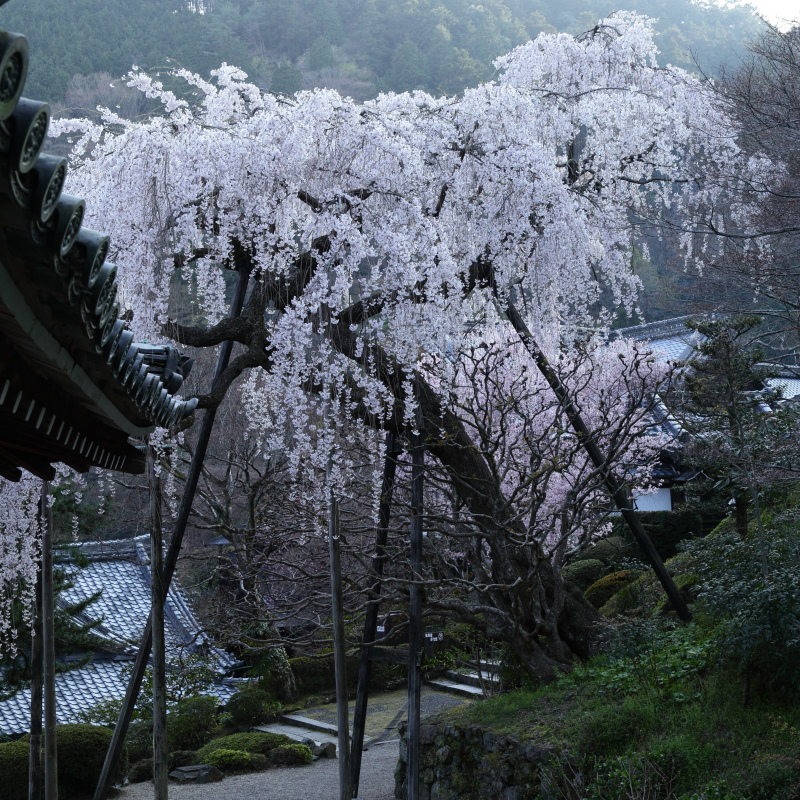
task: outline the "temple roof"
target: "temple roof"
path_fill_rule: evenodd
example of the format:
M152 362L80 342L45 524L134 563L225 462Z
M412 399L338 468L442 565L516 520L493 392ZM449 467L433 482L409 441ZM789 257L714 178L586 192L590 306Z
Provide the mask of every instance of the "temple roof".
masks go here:
M151 592L150 583L149 536L141 536L133 539L76 544L55 553L55 560L69 573L72 586L59 594L57 601L61 607L81 602L101 592L100 597L75 617L79 623L101 620L92 632L107 643L103 651L92 653L90 662L56 676L57 719L59 723L81 721L81 716L100 703L123 698L132 661L150 612ZM165 633L168 671L179 674L189 655L201 655L214 675L200 693L216 696L223 704L244 684L239 680L224 677L240 663L233 656L215 644L201 627L179 585L173 580L165 604ZM30 710L30 689L22 689L0 703L0 733L15 735L29 730ZM63 662L80 661L89 654L77 653ZM80 554L77 560L86 565L81 567L75 563L75 552Z
M157 426L183 425L198 403L175 396L192 362L170 345L137 344L119 314L115 265L108 261L109 236L83 228L84 200L62 193L67 171L66 159L43 154L50 114L47 104L21 97L27 71L28 49L25 37L0 30L0 476L18 481L21 467L44 479L54 478L53 462L62 462L81 472L95 466L129 472L143 472L144 455L128 438L145 436Z

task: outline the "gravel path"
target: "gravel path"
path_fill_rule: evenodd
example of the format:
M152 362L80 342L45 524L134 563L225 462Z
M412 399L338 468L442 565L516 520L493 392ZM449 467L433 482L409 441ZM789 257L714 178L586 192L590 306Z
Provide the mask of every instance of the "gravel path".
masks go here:
M170 800L338 800L338 769L336 759L321 759L308 766L273 769L262 772L227 777L220 782L196 786L191 785L179 786L170 782L169 793ZM398 761L398 742L388 742L371 748L363 753L359 800L394 800L394 771ZM150 781L131 785L120 791L116 800L153 800L153 785Z

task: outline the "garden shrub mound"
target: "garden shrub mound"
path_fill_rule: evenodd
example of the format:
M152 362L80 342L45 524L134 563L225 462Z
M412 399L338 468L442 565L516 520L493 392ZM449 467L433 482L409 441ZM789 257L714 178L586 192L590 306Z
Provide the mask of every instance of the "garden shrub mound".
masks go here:
M295 681L296 689L299 696L335 690L335 675L333 655L321 657L313 657L302 656L288 659ZM378 691L392 688L400 681L405 680L401 666L376 661L371 667L370 676L370 688ZM355 691L359 666L359 655L353 654L347 657L348 690Z
M601 578L606 570L606 565L599 559L590 558L575 561L565 566L561 572L564 578L576 584L580 589L585 591L588 587Z
M312 763L313 757L312 752L306 744L294 743L279 746L270 752L269 757L270 762L276 766L300 766Z
M214 766L224 772L240 772L253 771L266 768L267 763L266 756L256 753L251 753L246 751L227 748L220 748L211 752L203 762Z
M252 754L268 755L274 749L283 746L292 744L292 740L288 737L281 734L254 731L249 733L236 733L213 740L197 751L195 764L213 763L208 759L218 750L227 750L242 751Z
M235 693L226 704L226 709L231 716L233 725L252 726L271 719L281 711L281 704L268 692L255 688L248 688Z
M217 699L213 697L201 696L190 696L179 701L176 709L167 714L167 741L168 749L172 751L181 750L191 750L201 746L210 739L212 730L218 723Z
M28 794L28 780L29 746L27 742L19 740L0 744L0 784L3 788L2 797L6 800L27 800Z
M93 792L98 780L112 734L110 729L100 726L88 724L67 724L56 726L56 737L58 760L59 795L64 798L74 795ZM29 735L17 741L0 744L0 784L3 800L23 800L27 799ZM128 759L127 748L123 748L119 764L114 777L114 783L122 783L128 770Z
M622 570L603 577L591 585L584 593L585 597L595 608L600 609L616 594L626 587L633 583L641 574L640 572L631 570Z
M58 757L58 773L60 796L65 797L71 794L92 793L96 787L113 733L110 728L89 724L65 724L56 727L56 738ZM122 783L128 770L128 758L127 747L123 749L113 782Z
M147 781L153 779L153 757L147 757L138 761L131 766L128 773L128 779L130 783L138 783Z

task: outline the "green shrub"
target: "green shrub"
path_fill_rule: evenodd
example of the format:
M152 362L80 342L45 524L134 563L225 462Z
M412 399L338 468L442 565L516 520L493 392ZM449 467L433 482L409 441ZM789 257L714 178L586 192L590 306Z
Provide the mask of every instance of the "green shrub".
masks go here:
M631 743L645 735L653 725L654 719L652 707L645 705L636 698L627 698L620 704L606 705L587 714L578 738L579 749L584 754L592 756L613 756L625 752Z
M765 675L771 685L800 691L800 635L797 622L800 617L800 535L798 529L800 510L793 509L776 516L761 542L757 534L742 540L735 532L724 530L686 545L687 555L693 559L693 571L698 577L698 602L706 622L712 626L720 659L745 675L752 673Z
M289 659L298 695L303 695L331 691L335 690L335 675L333 655L321 657L298 657ZM372 667L370 678L370 688L376 690L385 690L406 677L402 666L374 662ZM351 653L347 658L348 689L352 691L356 689L359 667L359 653Z
M663 562L677 554L679 542L702 536L704 522L700 512L690 509L682 509L673 511L662 511L640 512L638 515L644 529ZM613 537L619 537L625 544L625 555L629 558L643 559L640 548L633 538L627 525L622 518L616 518L613 524Z
M220 749L245 751L254 754L267 754L275 748L293 742L290 738L281 734L255 731L248 733L239 733L226 736L215 739L208 743L196 753L197 763L212 763L207 760L210 755Z
M234 725L251 726L270 719L280 712L282 706L275 698L265 691L254 688L248 688L235 693L226 704L226 710L231 716L231 720Z
M191 766L198 763L196 751L184 750L179 750L169 753L168 758L168 769L171 771L180 767Z
M210 738L212 729L216 726L218 718L217 706L218 702L216 698L204 696L192 696L179 701L177 708L169 713L167 717L167 741L169 750L192 750L202 745Z
M568 580L574 583L583 590L587 588L602 577L606 569L606 565L600 559L589 558L575 561L565 566L562 571L563 577Z
M333 656L321 658L299 657L288 659L294 676L297 691L300 695L329 690L335 688L335 678ZM348 677L352 671L348 670Z
M21 740L0 744L0 784L3 788L3 800L27 800L28 792L29 743Z
M93 792L99 778L107 750L112 737L112 731L108 728L84 723L60 725L56 727L56 738L58 757L58 772L59 786L64 795ZM122 753L113 781L120 784L124 779L128 769L128 757L127 748L123 747Z
M210 764L223 771L230 772L251 770L253 764L254 756L246 751L222 748L214 751L209 754L208 758L203 759L202 763Z
M130 768L128 775L128 779L130 783L138 783L148 781L153 779L153 757L148 757L135 762Z
M152 721L138 720L134 720L130 723L125 740L128 749L130 762L134 763L146 758L152 757Z
M606 576L598 580L590 586L584 593L585 597L595 608L599 609L603 607L611 598L615 594L631 584L639 577L640 573L632 570L623 570Z
M614 535L600 540L582 552L578 560L582 561L589 560L599 560L607 567L612 567L630 559L632 555L631 549L627 541L622 536Z
M270 752L269 757L270 762L277 766L296 766L308 764L312 762L313 758L312 752L308 746L303 744L296 743L281 745Z

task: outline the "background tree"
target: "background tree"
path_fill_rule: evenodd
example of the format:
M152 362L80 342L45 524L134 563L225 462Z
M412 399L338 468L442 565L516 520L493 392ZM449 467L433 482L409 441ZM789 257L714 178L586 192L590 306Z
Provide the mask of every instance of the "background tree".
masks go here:
M757 327L761 321L758 317L737 317L714 322L693 322L688 325L704 337L695 347L696 353L688 362L680 413L681 422L691 437L685 449L687 459L715 480L715 489L733 498L737 530L742 537L748 536L748 509L752 508L757 525L759 539L763 544L764 532L760 509L762 496L767 488L797 477L795 434L798 420L794 407L781 404L780 391L764 392L764 380L774 374L764 363L763 350L756 344Z
M780 319L788 337L787 345L796 347L800 337L800 146L800 124L797 113L800 102L800 26L784 32L770 26L750 48L751 54L739 67L726 70L719 85L719 92L729 111L740 125L739 144L750 157L770 160L773 166L761 179L741 187L751 195L759 211L743 220L729 214L717 220L709 219L703 229L716 233L718 251L706 259L713 272L748 290L749 297L755 296L760 313ZM746 310L746 298L738 297L739 302L731 310Z
M391 0L222 0L212 3L189 0L16 0L0 8L0 23L5 29L26 31L34 53L28 85L32 96L60 103L66 88L74 76L108 72L117 79L135 64L156 74L171 62L204 74L224 61L242 67L256 84L266 87L274 70L287 61L295 63L324 37L333 47L338 72L324 75L312 57L304 85L327 86L348 95L347 86L360 92L350 95L363 100L389 88L403 90L422 88L433 93L455 93L489 79L494 74L493 60L538 34L560 31L575 35L592 26L609 8L592 0L563 3L555 0L486 0L478 5L467 0L420 0L414 4ZM694 55L705 72L714 74L721 63L730 63L747 40L754 37L762 24L750 7L737 5L708 5L685 0L640 0L635 9L658 20L657 40L664 62L695 70ZM408 83L401 83L399 50L407 39L420 49ZM355 87L348 81L354 72L361 76Z

